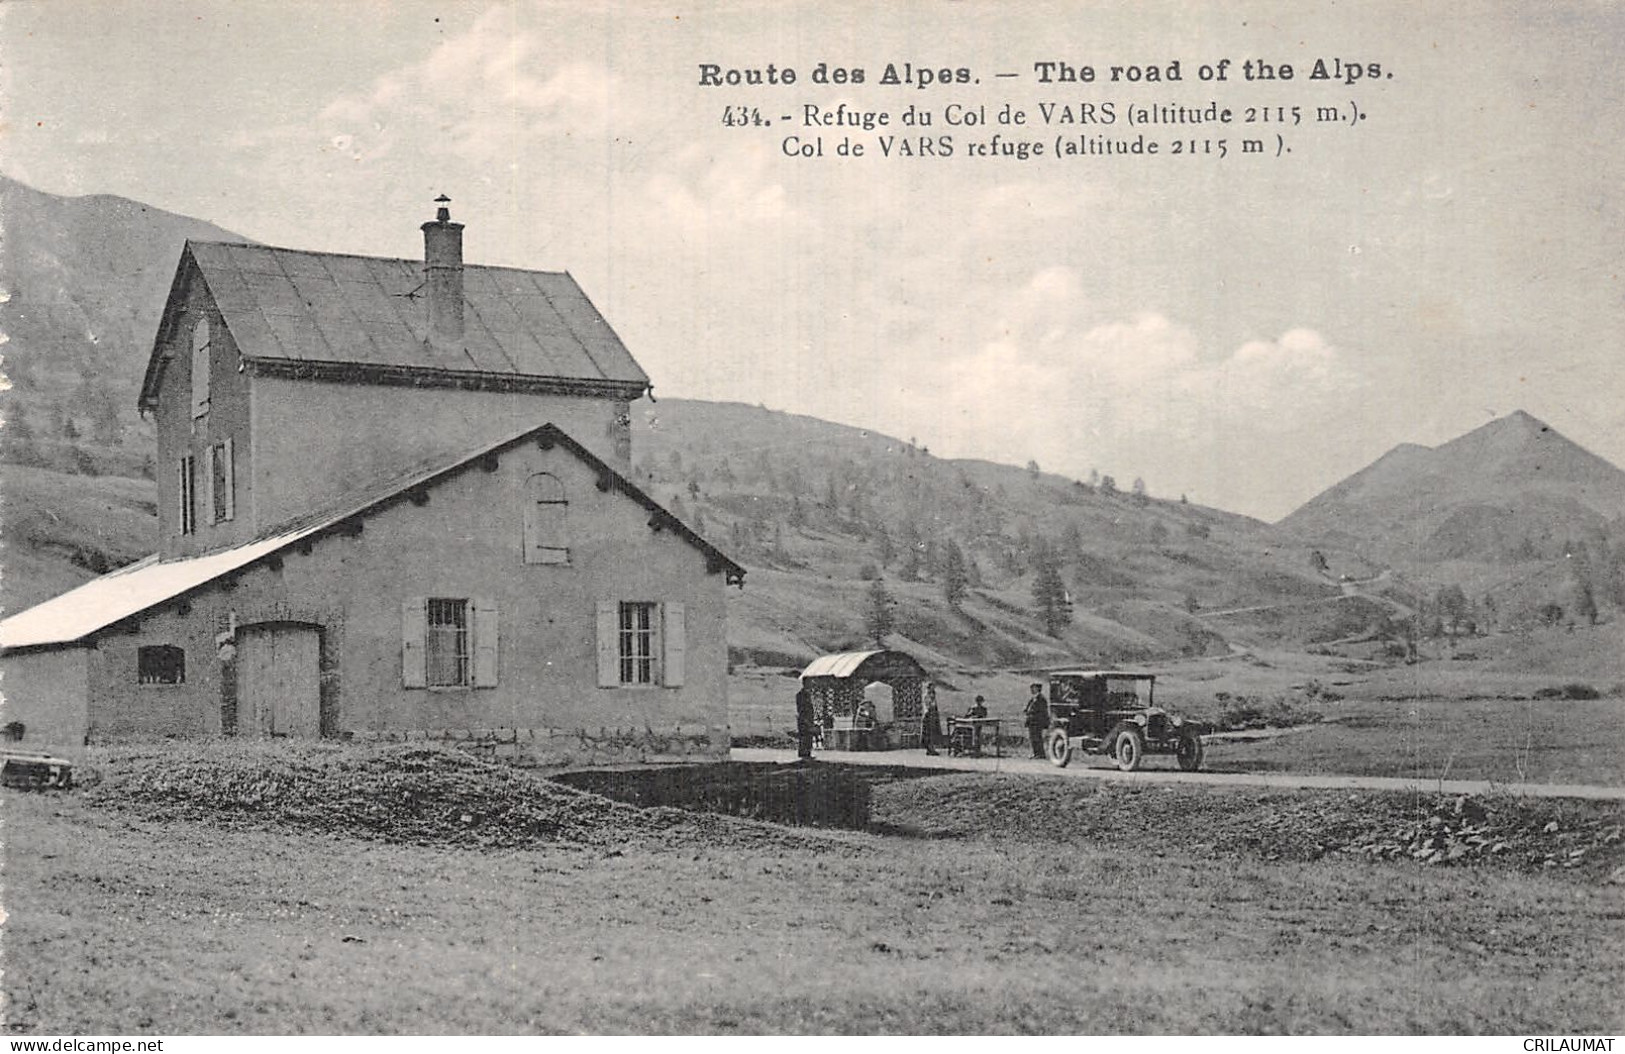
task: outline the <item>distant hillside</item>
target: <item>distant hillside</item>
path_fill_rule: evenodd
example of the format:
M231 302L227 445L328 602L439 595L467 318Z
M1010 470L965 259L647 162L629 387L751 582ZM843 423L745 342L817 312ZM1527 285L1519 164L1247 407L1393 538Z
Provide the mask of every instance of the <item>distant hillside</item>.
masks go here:
M1519 410L1433 449L1406 443L1324 492L1281 521L1284 531L1330 549L1344 549L1442 581L1460 584L1488 599L1489 606L1539 607L1549 603L1584 606L1586 593L1600 606L1625 604L1625 472L1567 439L1540 420Z
M1282 544L1270 526L1243 516L1124 490L1103 479L1098 486L1029 469L977 461L943 460L899 438L754 406L663 399L644 408L635 423L635 467L642 483L754 571L736 606L749 615L734 626L736 652L751 660L789 664L821 651L861 645L865 589L882 576L897 600L898 640L926 653L937 651L969 664L1018 666L1078 660L1123 661L1228 652L1227 636L1245 638L1264 618L1209 620L1207 613L1291 603L1341 607L1339 586L1311 568L1308 548ZM1073 620L1052 638L1035 615L1034 580L1045 561L1053 561L1072 600ZM1372 620L1366 611L1351 625L1305 618L1266 631L1276 639L1306 632L1328 639L1365 628ZM969 588L957 608L946 601L953 560L966 567Z
M745 591L731 594L730 644L738 662L793 667L818 652L863 645L870 583L882 577L894 599L891 644L911 648L939 668L1149 660L1176 655L1228 654L1231 640L1324 640L1368 630L1386 608L1347 602L1336 582L1311 566L1308 547L1285 543L1273 528L1252 519L1163 498L1107 477L1091 483L984 461L945 461L903 439L758 407L666 399L637 406L634 445L639 481L752 570ZM138 384L181 246L186 237L244 239L212 225L115 197L61 198L0 179L5 238L0 275L13 297L0 308L0 322L11 336L4 363L16 387L5 397L6 608L15 610L150 551L154 526L150 427L133 413ZM1034 580L1051 567L1068 603L1054 635L1036 608Z
M138 477L150 471L151 430L137 415L135 404L141 376L182 246L187 238L243 240L240 236L205 222L113 196L64 197L43 193L0 175L0 282L9 295L0 306L0 329L7 334L3 368L13 388L5 400L5 461L78 474Z

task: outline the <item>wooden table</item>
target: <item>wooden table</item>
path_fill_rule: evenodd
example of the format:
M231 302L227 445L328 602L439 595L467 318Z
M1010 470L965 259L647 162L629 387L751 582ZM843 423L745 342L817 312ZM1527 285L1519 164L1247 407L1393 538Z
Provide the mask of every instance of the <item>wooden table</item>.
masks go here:
M983 757L983 744L986 729L991 728L996 757L1002 757L1002 745L1000 741L1000 727L1002 719L991 718L950 717L949 745L951 754Z

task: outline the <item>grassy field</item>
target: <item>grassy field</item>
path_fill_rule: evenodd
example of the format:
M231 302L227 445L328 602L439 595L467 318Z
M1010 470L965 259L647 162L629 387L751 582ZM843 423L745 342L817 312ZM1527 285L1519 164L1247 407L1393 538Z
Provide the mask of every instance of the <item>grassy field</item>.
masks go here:
M868 775L872 831L794 829L712 815L683 821L559 789L566 812L585 818L517 848L458 832L496 819L468 813L469 804L413 800L403 842L369 821L360 837L297 802L287 806L231 775L230 809L212 817L168 783L121 779L119 772L147 761L110 761L108 785L128 793L6 794L5 1026L14 1033L879 1032L1556 1033L1620 1031L1625 958L1618 806L1487 801L1488 819L1513 847L1447 868L1328 849L1327 832L1388 838L1394 825L1456 824L1445 805L1343 795L1128 788L972 774L909 778ZM1578 858L1563 849L1578 837L1590 850ZM190 779L208 776L189 754ZM392 807L381 797L352 811Z

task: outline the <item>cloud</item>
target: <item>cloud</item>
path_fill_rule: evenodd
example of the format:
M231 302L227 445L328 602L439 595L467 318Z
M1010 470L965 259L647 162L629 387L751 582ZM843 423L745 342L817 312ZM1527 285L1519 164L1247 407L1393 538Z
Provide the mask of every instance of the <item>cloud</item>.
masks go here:
M1305 463L1315 463L1336 444L1337 430L1330 426L1352 402L1365 381L1320 332L1304 326L1227 349L1209 348L1192 327L1150 310L1121 318L1098 319L1082 292L1086 280L1075 269L1052 265L1032 272L1019 284L978 297L942 325L959 324L972 339L970 352L930 357L922 348L903 356L891 371L900 378L927 376L911 385L919 398L905 404L902 423L908 432L932 436L941 453L1015 461L1035 458L1048 469L1082 477L1093 467L1126 478L1144 474L1156 494L1193 491L1217 498L1244 475L1257 491L1301 485L1288 471L1276 479L1256 465L1280 463L1259 454L1258 438L1298 450Z

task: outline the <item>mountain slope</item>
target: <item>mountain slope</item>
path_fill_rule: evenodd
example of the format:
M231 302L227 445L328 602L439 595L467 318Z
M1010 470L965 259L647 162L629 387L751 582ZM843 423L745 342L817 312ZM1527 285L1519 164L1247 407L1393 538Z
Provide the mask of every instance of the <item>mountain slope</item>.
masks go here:
M1576 535L1625 514L1625 472L1567 439L1537 419L1519 410L1433 449L1406 443L1322 493L1282 520L1280 526L1309 538L1347 540L1389 559L1442 559L1467 556L1504 557L1527 534L1537 548L1561 543L1564 530Z
M1625 472L1574 443L1535 417L1519 410L1432 449L1406 443L1322 493L1280 522L1282 530L1320 546L1350 550L1438 581L1460 585L1490 608L1531 611L1547 605L1625 604Z

